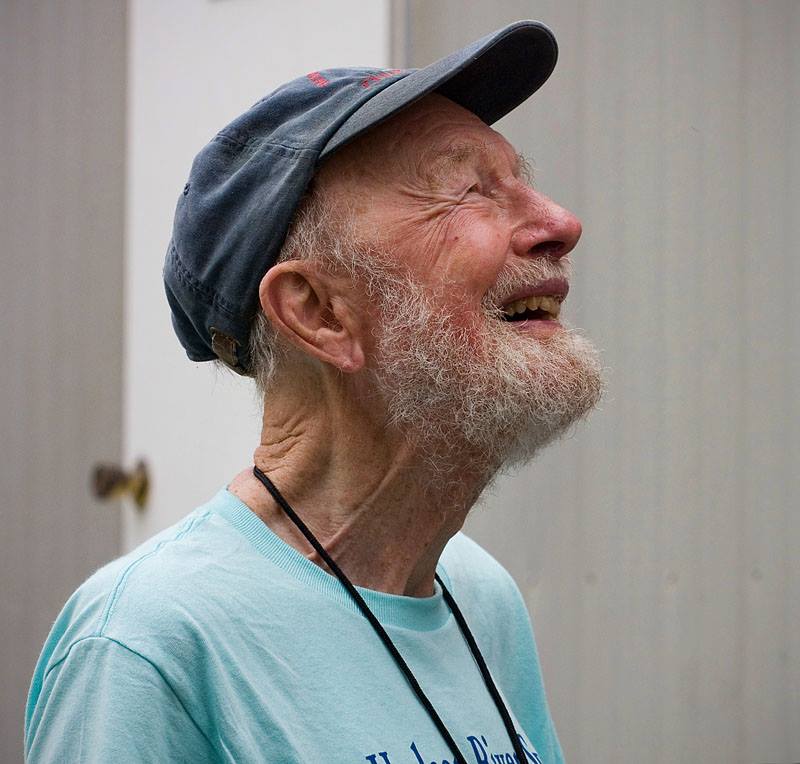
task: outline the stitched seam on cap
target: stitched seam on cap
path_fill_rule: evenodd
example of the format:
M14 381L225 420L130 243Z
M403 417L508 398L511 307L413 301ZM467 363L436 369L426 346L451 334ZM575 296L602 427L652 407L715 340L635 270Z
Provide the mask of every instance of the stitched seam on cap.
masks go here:
M215 138L222 138L239 145L244 146L248 143L252 136L248 133L232 126L229 126L219 131L215 137Z
M265 141L261 140L257 137L250 137L244 142L227 134L219 133L214 137L213 141L227 143L246 151L255 151L267 147L277 148L294 153L303 152L315 155L319 153L316 149L300 145L293 145L286 143L275 141Z
M241 318L235 310L229 306L219 294L205 286L193 277L178 255L174 242L171 246L171 253L175 267L174 274L182 284L203 298L206 303L218 308L228 315L230 318L237 319Z

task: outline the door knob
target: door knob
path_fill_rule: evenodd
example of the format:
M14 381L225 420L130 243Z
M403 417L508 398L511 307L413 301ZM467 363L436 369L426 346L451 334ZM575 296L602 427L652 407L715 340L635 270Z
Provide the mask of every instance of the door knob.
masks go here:
M143 509L147 502L149 487L149 478L147 466L144 460L139 460L132 471L127 472L118 465L106 463L98 463L94 468L92 478L92 492L95 497L104 501L109 501L126 495L130 496L139 509Z

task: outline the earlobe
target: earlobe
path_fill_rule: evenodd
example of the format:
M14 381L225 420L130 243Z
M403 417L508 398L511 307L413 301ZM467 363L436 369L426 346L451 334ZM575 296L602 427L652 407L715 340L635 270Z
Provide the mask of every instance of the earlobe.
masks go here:
M356 372L364 366L365 356L362 341L362 323L345 298L338 293L336 279L308 262L295 260L277 264L267 272L260 285L259 293L262 309L282 336L305 353L346 373Z

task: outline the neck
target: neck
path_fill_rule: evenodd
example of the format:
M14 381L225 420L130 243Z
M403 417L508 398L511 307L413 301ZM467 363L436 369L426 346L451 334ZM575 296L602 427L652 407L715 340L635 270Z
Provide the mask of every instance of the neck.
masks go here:
M443 480L399 432L391 432L347 395L337 380L312 394L302 384L291 387L305 391L302 397L284 391L271 395L264 413L261 442L254 454L255 465L265 472L354 585L388 593L421 597L433 595L435 567L447 542L461 527L489 476L465 464L448 472L451 477ZM238 475L229 486L278 536L323 568L328 567L248 468Z

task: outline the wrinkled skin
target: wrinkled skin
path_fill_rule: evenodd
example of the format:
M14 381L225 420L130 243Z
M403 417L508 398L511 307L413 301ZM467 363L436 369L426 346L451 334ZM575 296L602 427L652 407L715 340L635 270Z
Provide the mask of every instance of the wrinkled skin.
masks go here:
M357 215L359 231L369 238L379 236L382 244L422 282L437 290L446 283L449 299L462 300L475 311L507 262L514 258L546 257L558 260L574 248L582 232L579 219L527 184L519 156L508 141L470 112L437 95L432 95L342 150L320 172L320 181L328 183L338 198L347 202ZM535 327L537 335L548 335L552 328Z
M373 393L389 351L381 345L381 310L347 275L333 274L308 262L288 261L273 267L263 279L260 293L263 310L284 339L297 349L295 362L287 363L265 409L261 444L255 451L255 463L269 474L354 584L386 592L414 596L431 596L436 563L447 541L455 534L497 465L476 463L487 455L458 442L458 428L440 443L452 442L446 457L453 480L432 481L430 460L402 427L387 426L386 397ZM499 307L507 295L497 295L498 283L511 265L523 269L535 261L555 270L580 238L581 225L574 216L528 185L517 154L507 141L472 114L439 95L428 96L339 151L324 164L314 182L355 218L355 237L394 259L404 275L420 286L435 312L474 350L476 363L487 323L487 300ZM229 485L278 535L324 568L317 556L246 469ZM499 329L520 346L568 345L557 321L526 321ZM564 367L583 374L579 354ZM425 342L424 332L414 341Z

